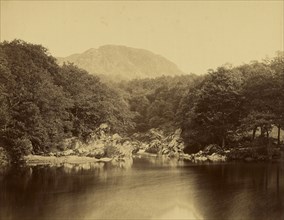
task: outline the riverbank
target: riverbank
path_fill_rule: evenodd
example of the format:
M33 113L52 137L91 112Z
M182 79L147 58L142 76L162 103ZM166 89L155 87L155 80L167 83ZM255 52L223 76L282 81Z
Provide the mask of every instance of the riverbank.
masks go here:
M231 148L223 149L217 145L208 145L202 152L202 150L197 153L193 154L184 154L183 157L186 160L188 160L195 163L202 162L223 162L236 160L237 161L244 161L248 162L255 161L259 161L280 160L282 157L281 151L280 147L273 147L269 148L265 146L261 147Z
M62 164L66 163L71 164L75 164L93 163L104 162L109 162L113 160L113 158L101 158L99 159L91 157L83 156L74 156L76 155L70 156L63 156L59 157L53 156L49 156L31 155L27 155L29 156L24 156L24 160L26 164L31 166L40 165L45 165L54 164L54 165L58 164Z
M134 155L143 156L159 156L189 161L194 163L211 162L224 162L233 160L246 161L267 161L281 158L280 148L272 147L273 148L263 147L231 148L223 149L219 146L213 144L209 145L197 153L189 154L184 153L184 144L181 136L181 130L179 129L172 133L165 135L162 130L152 129L144 133L136 133L129 137L122 137L117 134L108 134L109 126L103 123L89 138L85 143L77 138L73 138L65 139L60 147L49 152L38 154L30 154L22 157L22 161L28 165L34 166L37 165L79 164L90 163L103 163L112 162L116 164L122 161L130 161ZM0 148L0 167L8 165L11 161L8 154L4 148Z
M24 157L25 164L29 166L44 165L60 165L64 164L79 165L89 163L106 163L119 164L119 162L123 162L127 161L132 160L133 157L165 157L170 159L174 158L166 155L154 153L147 153L144 149L140 149L139 151L131 155L126 156L120 156L116 155L112 157L106 157L98 158L87 156L72 155L64 156L52 156L30 155ZM258 161L271 161L273 160L278 161L282 158L281 156L281 152L270 155L260 155L248 153L253 151L252 150L244 149L238 149L238 151L233 149L218 153L216 152L211 153L205 150L201 151L195 154L180 154L179 157L175 157L174 159L189 161L193 163L213 162L226 162L234 160L241 161L251 162ZM242 152L241 154L238 152Z
M114 164L118 162L131 160L134 155L139 151L138 155L153 155L151 156L162 155L172 158L172 157L179 158L183 153L184 146L180 136L180 130L178 130L173 133L165 136L162 131L152 129L145 133L137 133L130 137L122 137L117 134L108 134L108 127L106 124L101 126L90 137L86 144L75 138L66 139L62 145L61 150L58 150L40 155L35 155L31 154L23 157L24 162L28 165L60 164L66 163L73 164L108 162L113 162Z

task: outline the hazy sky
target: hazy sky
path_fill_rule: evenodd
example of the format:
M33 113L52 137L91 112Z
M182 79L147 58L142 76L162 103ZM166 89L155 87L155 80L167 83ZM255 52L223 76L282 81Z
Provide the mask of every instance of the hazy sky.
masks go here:
M1 1L1 41L17 38L33 43L38 43L48 48L53 56L65 56L75 53L80 53L90 48L95 48L107 44L114 44L146 49L166 57L177 64L184 72L205 73L209 68L213 68L228 62L236 65L253 60L260 60L268 56L273 56L276 50L283 50L283 32L284 8L283 1L257 1L253 2L243 1L204 1L200 2L190 1L182 1L128 2L77 1Z

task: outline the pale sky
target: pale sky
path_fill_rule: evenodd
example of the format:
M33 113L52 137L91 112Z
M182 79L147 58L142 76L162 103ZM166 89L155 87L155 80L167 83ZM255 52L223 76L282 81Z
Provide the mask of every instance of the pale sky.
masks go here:
M208 70L226 63L237 65L251 61L273 56L277 50L283 50L283 32L284 8L283 1L204 1L200 2L190 1L157 1L151 2L109 1L105 2L100 1L5 1L1 1L1 40L21 39L31 43L41 44L49 49L50 53L54 56L66 56L76 53L80 53L90 48L95 48L107 44L114 44L146 49L163 56L177 64L183 72L202 74Z

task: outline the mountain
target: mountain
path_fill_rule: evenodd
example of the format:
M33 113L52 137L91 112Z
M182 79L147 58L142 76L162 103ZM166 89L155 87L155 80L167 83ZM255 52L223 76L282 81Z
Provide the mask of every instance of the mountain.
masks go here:
M104 77L110 78L114 80L128 80L138 78L155 77L165 75L179 75L184 74L177 66L177 65L163 57L146 50L133 48L124 46L112 45L107 45L99 47L98 49L92 48L80 54L74 54L67 57L61 58L57 58L60 65L64 62L69 62L73 63L79 67L84 69L92 74L101 75Z

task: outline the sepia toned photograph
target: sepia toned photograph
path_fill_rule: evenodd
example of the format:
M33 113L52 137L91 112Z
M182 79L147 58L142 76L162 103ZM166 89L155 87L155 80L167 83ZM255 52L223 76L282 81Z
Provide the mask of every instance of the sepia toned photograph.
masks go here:
M177 220L284 220L284 1L214 0L125 0L91 0L85 1L73 0L0 0L0 220L154 220L158 219Z

